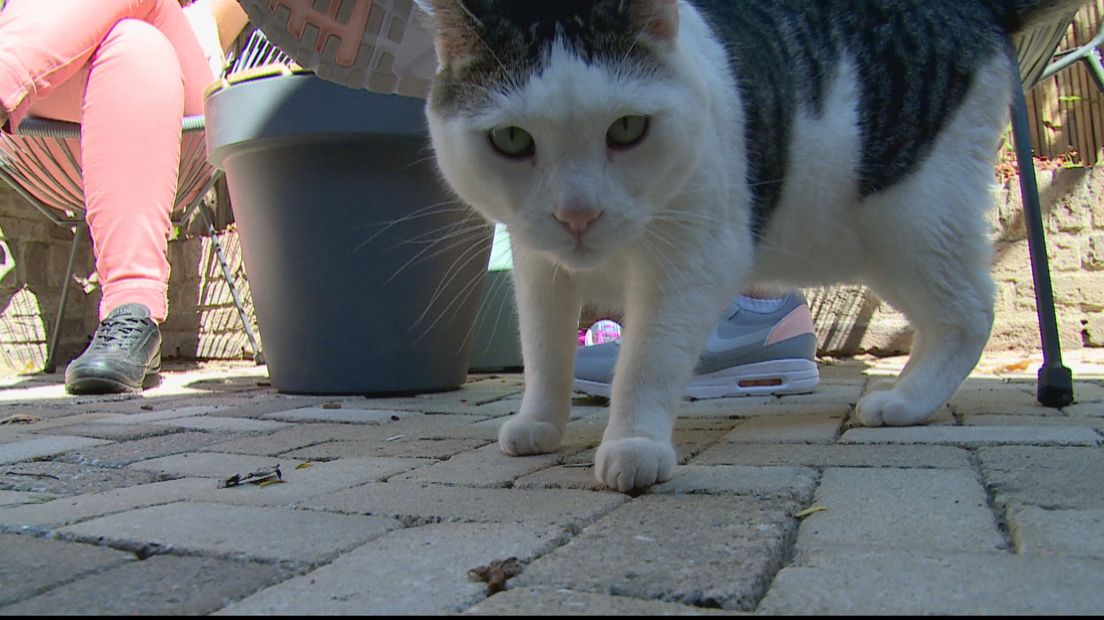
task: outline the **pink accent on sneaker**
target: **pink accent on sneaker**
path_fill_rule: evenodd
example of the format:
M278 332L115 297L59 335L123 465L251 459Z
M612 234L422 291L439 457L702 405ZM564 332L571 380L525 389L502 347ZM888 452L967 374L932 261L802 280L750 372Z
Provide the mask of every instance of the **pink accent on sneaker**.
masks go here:
M767 346L807 333L814 333L815 326L808 306L803 304L792 311L774 327L763 345Z
M274 13L279 5L286 7L291 13L287 23L288 32L297 39L302 40L308 23L318 28L319 32L314 49L321 54L331 36L340 42L335 59L336 64L348 67L355 64L360 47L361 40L367 27L370 11L372 4L371 0L356 0L347 22L339 22L337 13L343 3L331 0L325 12L314 10L312 2L299 0L270 0L269 10Z

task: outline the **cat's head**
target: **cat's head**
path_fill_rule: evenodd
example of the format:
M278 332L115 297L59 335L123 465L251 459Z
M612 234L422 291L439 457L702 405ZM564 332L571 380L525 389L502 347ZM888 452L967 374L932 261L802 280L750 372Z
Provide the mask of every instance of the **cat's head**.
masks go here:
M540 251L567 268L589 269L636 241L650 221L682 188L700 154L704 126L701 96L680 56L678 1L672 0L424 0L432 12L439 68L426 110L440 170L458 195L489 219L507 224L513 242Z

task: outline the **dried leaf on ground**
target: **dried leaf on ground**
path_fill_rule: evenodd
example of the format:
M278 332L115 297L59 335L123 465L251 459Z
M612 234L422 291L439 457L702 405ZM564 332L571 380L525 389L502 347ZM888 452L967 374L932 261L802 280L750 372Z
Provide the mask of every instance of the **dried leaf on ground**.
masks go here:
M503 560L494 560L487 565L469 569L468 576L473 581L481 581L487 583L487 596L492 595L505 589L506 581L510 578L517 576L523 571L523 563L516 556Z

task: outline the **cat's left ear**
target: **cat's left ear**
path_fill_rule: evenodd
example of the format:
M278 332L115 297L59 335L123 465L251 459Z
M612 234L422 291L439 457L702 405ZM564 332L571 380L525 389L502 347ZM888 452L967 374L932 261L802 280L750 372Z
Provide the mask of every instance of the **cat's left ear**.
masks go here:
M639 31L646 34L663 43L673 44L677 38L679 29L679 0L623 0L631 3L630 14Z

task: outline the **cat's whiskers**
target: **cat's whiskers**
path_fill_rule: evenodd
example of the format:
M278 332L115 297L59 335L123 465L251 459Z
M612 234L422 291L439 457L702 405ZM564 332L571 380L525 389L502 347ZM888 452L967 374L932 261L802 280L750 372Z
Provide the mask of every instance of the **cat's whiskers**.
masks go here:
M422 218L441 214L454 213L461 211L470 211L470 208L458 200L451 200L432 204L395 219L369 224L362 225L363 228L369 228L380 227L380 230L373 234L355 249L358 251L387 231L400 224ZM455 204L454 208L442 208Z
M510 285L510 280L506 278L497 278L491 282L485 298L497 300L498 304L498 309L491 324L491 332L487 338L483 353L487 352L493 344L503 313L512 298L512 294L499 294L502 287ZM476 319L468 329L460 345L462 349L474 332L476 327L480 324L482 319L488 314L488 308L481 304Z
M430 311L451 284L473 261L481 258L489 251L492 239L487 237L463 251L457 261L446 272L423 312L414 322L411 326L411 331L424 321ZM419 343L448 313L455 306L462 306L479 287L482 282L483 273L479 273L464 284L460 288L453 296L452 300L440 310L434 320L421 333L414 341Z
M470 228L460 229L456 233L466 232L468 234L454 234L427 244L425 248L419 251L398 269L384 282L386 286L412 265L421 262L429 260L463 245L468 241L467 237L477 235L488 235L486 228L479 228L474 226ZM445 240L460 239L451 243L442 245Z

